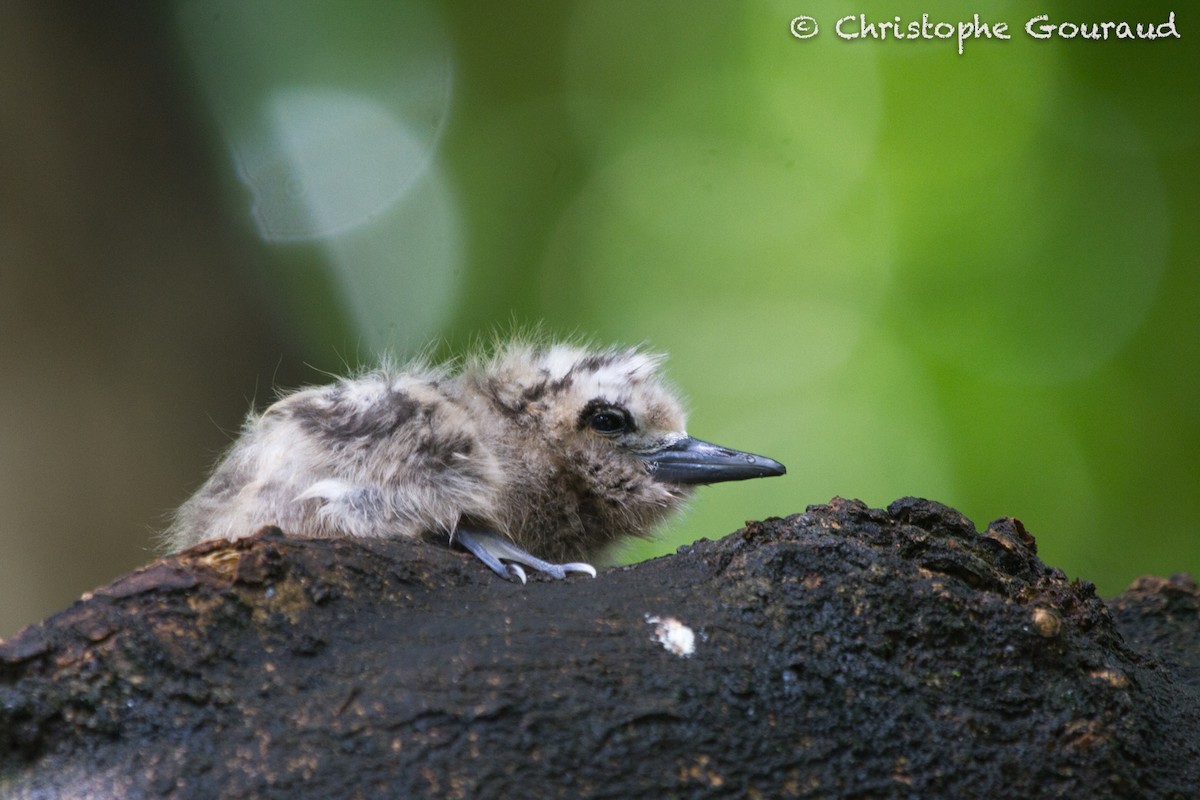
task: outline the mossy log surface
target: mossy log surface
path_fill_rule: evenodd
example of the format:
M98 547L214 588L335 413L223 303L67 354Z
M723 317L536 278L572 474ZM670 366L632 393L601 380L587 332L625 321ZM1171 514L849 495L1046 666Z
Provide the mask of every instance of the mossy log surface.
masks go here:
M1110 603L1037 558L1034 539L1012 518L999 519L980 532L956 510L908 497L881 511L841 498L791 517L757 522L716 542L703 540L668 557L563 582L533 576L527 586L502 581L468 555L431 541L293 540L270 528L237 543L208 543L160 560L92 593L68 609L0 644L0 795L6 798L417 797L647 797L1194 798L1200 783L1200 593L1190 577L1144 578Z

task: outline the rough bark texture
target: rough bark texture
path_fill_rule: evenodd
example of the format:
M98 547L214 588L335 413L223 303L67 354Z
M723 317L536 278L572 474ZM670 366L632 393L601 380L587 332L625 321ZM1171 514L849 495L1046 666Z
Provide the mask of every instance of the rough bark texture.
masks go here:
M502 582L467 555L424 541L289 540L272 529L236 544L212 543L154 562L0 645L0 797L647 797L1194 798L1200 783L1200 596L1190 577L1142 579L1109 605L1035 556L1035 543L1016 519L998 519L982 533L953 509L910 497L879 511L840 498L792 517L757 522L716 542L702 541L669 557L562 582L533 578L528 586Z

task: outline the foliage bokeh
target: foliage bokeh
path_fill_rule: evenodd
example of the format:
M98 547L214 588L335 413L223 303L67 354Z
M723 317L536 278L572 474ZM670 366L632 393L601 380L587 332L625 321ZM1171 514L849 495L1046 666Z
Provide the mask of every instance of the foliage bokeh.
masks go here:
M776 457L790 467L786 478L702 490L691 511L654 541L633 543L617 557L642 559L766 514L787 514L840 494L878 505L910 493L952 504L980 523L1001 515L1018 516L1037 537L1044 559L1112 594L1142 573L1200 572L1200 468L1197 204L1200 199L1200 71L1188 15L1178 16L1179 37L1150 41L1035 40L1024 34L1024 21L1050 10L1019 2L993 4L984 18L1009 22L1012 40L968 40L961 56L952 41L842 40L832 30L841 15L968 20L978 10L949 3L845 8L836 4L564 2L481 8L456 4L184 3L168 19L188 104L211 125L207 142L229 220L227 235L260 244L242 267L304 361L333 372L386 351L412 352L435 339L442 354L458 353L491 330L541 322L549 331L652 346L670 352L669 373L689 398L692 434ZM1104 3L1051 12L1053 20L1163 22L1170 10ZM823 30L808 41L790 35L789 21L810 14Z

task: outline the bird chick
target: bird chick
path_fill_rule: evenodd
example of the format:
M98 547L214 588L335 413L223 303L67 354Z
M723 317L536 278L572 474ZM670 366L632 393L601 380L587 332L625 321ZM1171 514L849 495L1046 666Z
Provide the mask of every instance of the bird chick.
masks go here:
M460 370L418 362L402 370L387 368L286 394L260 414L250 413L242 432L209 479L178 511L165 537L174 551L213 538L239 539L270 523L298 536L408 537L439 531L467 549L503 578L525 580L524 566L562 579L568 572L596 572L585 560L593 557L621 534L644 535L685 501L693 485L785 474L785 468L775 460L713 445L687 436L682 406L658 375L662 357L636 349L590 350L571 345L513 342L468 360Z

